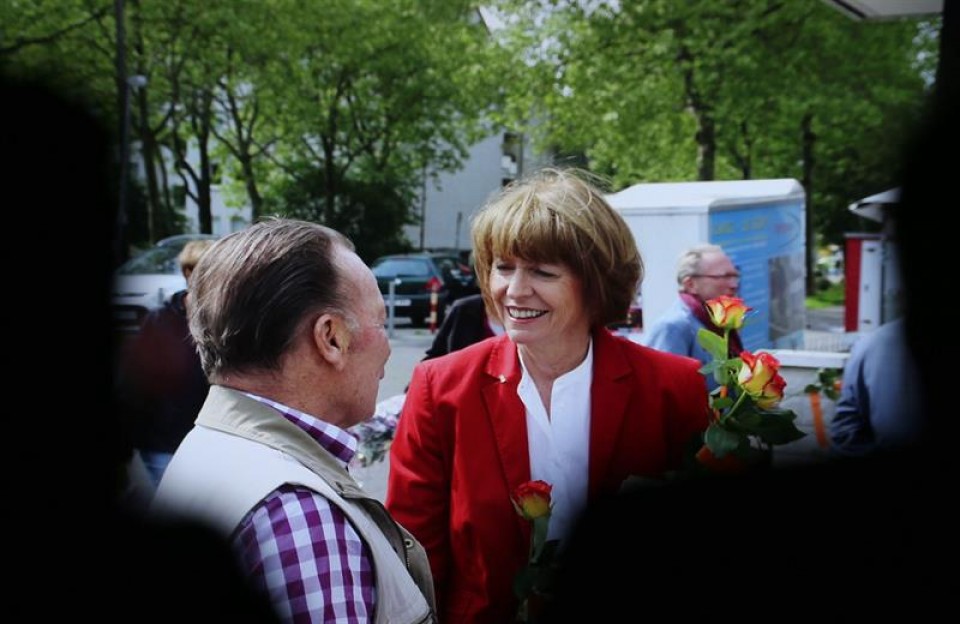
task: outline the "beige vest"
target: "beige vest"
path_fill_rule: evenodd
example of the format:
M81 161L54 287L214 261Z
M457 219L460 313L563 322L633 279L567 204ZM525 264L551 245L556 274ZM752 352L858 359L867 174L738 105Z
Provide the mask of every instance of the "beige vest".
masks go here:
M242 518L260 501L283 483L302 485L315 491L342 510L370 550L376 579L375 623L433 622L436 611L432 579L425 551L415 538L393 520L382 503L366 494L337 460L321 447L304 431L277 414L275 410L239 392L213 385L197 420L197 425L185 438L167 469L153 502L151 512L160 515L186 515L212 525L229 537Z

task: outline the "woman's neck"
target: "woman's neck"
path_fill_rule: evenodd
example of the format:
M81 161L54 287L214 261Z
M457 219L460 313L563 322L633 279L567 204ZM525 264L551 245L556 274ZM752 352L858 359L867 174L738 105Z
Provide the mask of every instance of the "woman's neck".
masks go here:
M562 341L546 349L532 349L526 345L518 345L518 350L525 370L532 378L546 412L547 418L551 420L552 410L552 387L555 380L561 376L573 370L583 362L588 352L591 336L587 334L579 339Z
M573 370L582 363L587 354L591 339L591 334L586 334L575 339L558 341L543 348L538 348L523 344L517 345L524 366L530 375L538 382L551 382L563 375Z

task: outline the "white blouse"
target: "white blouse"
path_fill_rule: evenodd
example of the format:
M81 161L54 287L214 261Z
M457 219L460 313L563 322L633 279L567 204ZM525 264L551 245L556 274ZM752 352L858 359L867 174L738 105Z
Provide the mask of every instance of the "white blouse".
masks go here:
M549 418L535 385L520 357L522 377L518 387L518 394L526 409L526 419L532 480L542 480L552 485L552 511L548 539L566 539L587 502L591 389L592 377L592 339L586 356L579 366L555 380L551 392L551 417Z

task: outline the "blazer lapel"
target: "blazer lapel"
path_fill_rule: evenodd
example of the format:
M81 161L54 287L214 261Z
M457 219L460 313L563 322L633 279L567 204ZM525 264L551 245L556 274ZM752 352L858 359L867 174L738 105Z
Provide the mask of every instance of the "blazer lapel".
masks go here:
M630 398L637 389L631 386L632 372L628 361L614 337L604 328L594 332L594 366L591 389L591 410L588 485L588 497L592 499L596 495L611 462Z
M522 374L515 345L504 335L498 339L490 354L485 371L488 377L484 382L482 393L485 411L490 421L496 442L505 487L509 496L520 483L530 480L530 469L528 443L524 406L516 391ZM526 536L529 532L529 523L516 514L517 525Z

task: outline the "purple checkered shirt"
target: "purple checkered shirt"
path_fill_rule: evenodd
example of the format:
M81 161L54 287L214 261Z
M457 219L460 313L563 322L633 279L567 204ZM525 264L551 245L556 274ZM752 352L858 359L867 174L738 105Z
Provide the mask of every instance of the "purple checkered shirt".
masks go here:
M242 564L256 586L266 592L283 621L295 623L355 623L372 621L375 602L375 580L370 552L343 512L324 497L307 488L287 484L272 492L253 508L240 523L234 536L234 544L238 547ZM344 430L289 407L252 394L247 395L275 408L286 418L312 436L318 443L346 466L356 452L356 439Z

